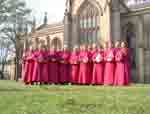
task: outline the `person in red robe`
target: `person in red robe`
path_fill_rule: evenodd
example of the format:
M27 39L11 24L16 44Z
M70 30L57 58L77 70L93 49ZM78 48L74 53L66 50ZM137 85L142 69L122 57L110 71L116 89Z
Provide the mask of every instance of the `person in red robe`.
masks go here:
M102 85L104 80L104 74L103 76L104 70L104 56L103 51L104 50L100 49L96 51L95 52L93 55L92 59L94 64L93 68L92 81L92 85Z
M40 84L48 84L48 80L49 82L48 77L48 62L47 57L48 55L47 54L46 47L42 44L40 44L39 47L39 49L36 54L35 65L33 75L33 80L37 82L40 82Z
M108 43L106 41L103 45L103 49L104 55L108 47Z
M114 84L115 86L119 85L120 86L124 85L124 80L125 82L124 78L125 72L124 74L124 69L123 56L123 52L121 50L120 46L120 42L117 41L115 44L115 71Z
M114 82L114 86L115 84L116 72L117 65L116 56L117 53L119 49L120 51L120 45L121 47L120 42L121 41L116 41L115 44L114 53L115 51L115 69Z
M70 53L68 49L68 47L69 46L65 45L64 46L63 52L62 50L59 54L60 58L60 66L59 67L60 75L59 79L60 78L59 80L61 84L65 84L70 82L70 67L69 63Z
M58 84L59 83L58 74L59 76L58 71L58 55L57 51L55 47L54 47L50 49L49 54L49 84Z
M123 53L123 58L125 73L125 78L124 76L125 82L125 83L123 84L128 85L131 83L131 72L130 59L130 51L128 47L127 48L127 43L126 42L122 42L121 44L121 48L123 49L121 49Z
M104 49L101 49L101 50L103 54L103 85L104 83L104 78L105 68L106 60L105 59L106 53L108 46L108 42L104 42L102 48Z
M39 72L39 67L38 58L40 54L39 51L39 46L34 52L34 64L33 73L32 82L37 85L40 83L40 78L39 75L40 77Z
M78 47L76 46L73 48L73 52L71 53L70 60L71 68L70 69L71 79L71 83L74 84L78 84L78 80L79 76L78 78L79 74L79 56Z
M125 83L125 71L123 59L123 51L122 53L121 48L119 49L115 52L115 63L116 61L115 74L114 85L115 85L118 86L116 85L123 86Z
M33 48L34 47L30 46L29 50L28 50L26 58L24 58L25 60L24 71L24 75L22 76L24 76L23 80L25 83L26 84L32 84L30 85L34 84L32 82L33 75L34 63L34 53Z
M87 77L89 77L90 74L88 73L89 67L88 69L89 65L88 67L89 56L88 52L86 48L87 48L86 45L82 45L82 50L80 52L79 57L80 65L79 74L79 78L78 83L82 85L87 84L89 84L88 80L89 81Z
M104 85L113 85L114 81L114 77L115 67L115 60L114 62L115 57L115 53L114 48L111 47L113 47L112 42L108 42L108 47L105 51L104 57L105 61L105 65L104 76Z
M87 49L88 53L88 59L89 57L88 64L88 74L89 74L87 78L87 84L91 84L92 79L93 65L92 57L94 52L93 53L92 45L90 43L88 46L88 51Z
M48 84L49 82L49 70L48 57L48 52L46 46L47 45L43 45L40 51L41 55L38 57L40 58L39 61L41 69L40 70L40 74L41 82L45 84Z
M115 53L119 50L120 50L121 45L120 42L121 41L116 41L115 44L115 48L114 49Z
M95 43L93 43L92 46L92 54L96 54L95 53L98 49L98 45Z

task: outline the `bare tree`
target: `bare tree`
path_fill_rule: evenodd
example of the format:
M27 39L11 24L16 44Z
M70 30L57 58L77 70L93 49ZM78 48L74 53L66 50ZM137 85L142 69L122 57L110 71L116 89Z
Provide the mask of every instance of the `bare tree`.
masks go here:
M2 17L1 20L3 20L3 23L1 23L1 38L3 38L3 40L9 40L10 42L14 47L15 51L15 55L16 59L15 58L16 68L16 75L15 80L18 81L20 73L20 67L19 62L20 58L20 54L19 54L21 50L20 45L22 43L21 40L22 35L26 35L28 31L28 27L33 24L32 23L29 19L29 17L31 10L27 8L25 2L24 2L17 0L6 0L6 2L7 4L2 4L2 6L5 5L6 9L7 10L3 11ZM1 7L1 3L0 5ZM1 13L0 15L1 17Z
M5 73L4 69L5 71L5 66L8 62L8 57L11 51L12 53L13 49L12 51L13 47L10 45L10 41L6 40L0 40L0 63L1 67L0 72L0 78L3 79L4 79L4 71Z

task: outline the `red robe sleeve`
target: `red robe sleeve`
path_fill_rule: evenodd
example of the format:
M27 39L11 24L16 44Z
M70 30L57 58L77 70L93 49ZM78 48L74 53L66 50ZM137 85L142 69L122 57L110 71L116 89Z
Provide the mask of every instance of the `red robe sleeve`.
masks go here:
M77 52L75 53L73 52L70 57L70 61L69 59L70 63L71 64L78 64L79 60L79 57Z
M116 53L115 57L115 61L121 62L123 59L123 54L121 50L118 50Z
M99 63L104 61L104 55L102 51L98 51L100 52L96 52L93 56L92 58L93 62Z
M109 62L113 62L115 58L114 50L112 49L110 49L106 51L105 60L105 61Z
M80 56L80 61L84 63L88 63L89 59L88 52L84 51L86 52L82 52Z

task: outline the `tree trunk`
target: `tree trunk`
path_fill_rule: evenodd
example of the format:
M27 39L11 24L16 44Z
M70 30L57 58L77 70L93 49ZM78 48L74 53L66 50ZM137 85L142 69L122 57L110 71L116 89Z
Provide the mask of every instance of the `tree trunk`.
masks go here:
M20 54L16 53L16 58L15 62L16 66L16 71L15 80L18 81L19 80L20 72L19 57L19 55Z
M19 54L19 50L20 50L17 45L18 42L16 42L16 54L15 63L16 67L15 80L18 81L20 76L20 64L19 63L20 59Z
M2 64L1 77L1 79L4 79L4 71L6 62L4 61L3 60Z

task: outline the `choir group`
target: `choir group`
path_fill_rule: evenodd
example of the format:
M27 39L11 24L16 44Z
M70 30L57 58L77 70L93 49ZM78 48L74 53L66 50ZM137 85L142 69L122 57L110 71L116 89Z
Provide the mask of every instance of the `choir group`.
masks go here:
M30 85L37 84L66 84L71 83L69 84L88 85L107 85L122 86L129 85L130 83L130 61L129 50L127 47L127 43L125 42L120 42L118 41L113 44L112 42L108 42L103 45L103 48L99 46L99 48L96 44L88 45L84 44L79 47L79 49L76 45L72 50L73 51L69 51L67 46L65 45L62 51L57 51L55 48L47 49L45 45L41 44L40 43L37 49L35 49L31 46L28 50L24 52L22 68L22 77L25 84L32 84Z

